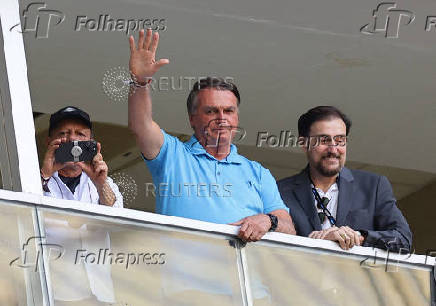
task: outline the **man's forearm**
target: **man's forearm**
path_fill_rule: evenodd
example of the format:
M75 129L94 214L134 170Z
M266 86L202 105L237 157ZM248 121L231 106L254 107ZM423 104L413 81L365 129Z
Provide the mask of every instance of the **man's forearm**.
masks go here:
M277 210L270 213L278 217L278 225L276 231L277 232L278 232L295 235L296 233L295 227L294 227L291 216L289 214L286 210Z
M103 184L103 186L97 188L97 189L99 196L99 204L103 205L112 206L113 206L116 201L116 197L115 194L110 186L107 181Z
M143 131L148 127L152 126L152 104L148 86L144 88L134 88L134 93L129 96L128 103L128 126L130 130L135 133L135 135L139 134Z
M158 154L163 143L163 135L161 132L160 128L152 119L152 103L148 87L143 88L135 88L135 92L129 97L128 116L128 124L130 129L135 135L137 144L144 156L149 159L153 159Z

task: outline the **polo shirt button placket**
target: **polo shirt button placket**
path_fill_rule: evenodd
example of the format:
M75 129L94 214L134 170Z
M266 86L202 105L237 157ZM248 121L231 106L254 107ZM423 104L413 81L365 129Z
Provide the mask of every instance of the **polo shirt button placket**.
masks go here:
M218 161L216 164L216 170L215 172L216 182L218 185L221 181L220 176L221 178L221 169L222 171L221 167L222 167L220 162Z

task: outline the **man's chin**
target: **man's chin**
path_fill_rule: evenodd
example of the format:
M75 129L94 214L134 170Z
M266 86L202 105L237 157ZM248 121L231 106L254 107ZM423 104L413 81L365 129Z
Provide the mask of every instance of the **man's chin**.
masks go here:
M336 166L328 166L318 165L318 170L323 176L330 177L336 176L342 170L342 166L340 164Z
M231 142L231 140L229 136L225 135L219 135L219 138L217 134L217 137L210 137L207 142L208 144L208 146L214 146L218 147L218 146L222 147L230 144Z
M80 166L73 162L68 162L64 164L64 165L58 172L66 174L71 174L79 172L81 172L82 168Z
M62 170L69 170L67 169L75 170L81 167L76 164L77 163L71 162L67 162L63 164Z

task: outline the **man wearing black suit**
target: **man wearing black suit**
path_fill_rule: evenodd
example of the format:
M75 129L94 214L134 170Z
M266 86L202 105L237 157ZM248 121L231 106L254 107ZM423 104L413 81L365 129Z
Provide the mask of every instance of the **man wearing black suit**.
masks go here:
M298 235L318 239L324 239L338 242L341 248L348 249L356 245L369 246L403 252L411 250L412 235L407 222L396 205L391 186L386 177L364 171L352 170L344 167L346 159L347 138L352 122L337 108L330 106L319 106L310 110L299 118L298 124L299 136L304 138L304 150L308 160L308 165L300 174L280 180L278 186L283 200L289 208Z

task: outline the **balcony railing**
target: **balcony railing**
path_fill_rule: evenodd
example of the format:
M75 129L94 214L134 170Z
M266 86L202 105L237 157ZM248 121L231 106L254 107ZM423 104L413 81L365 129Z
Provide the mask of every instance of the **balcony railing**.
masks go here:
M349 251L342 251L335 243L276 233L268 233L260 242L244 244L236 238L237 228L229 225L222 225L125 209L119 209L0 190L0 218L3 229L0 235L1 283L0 305L377 305L431 305L435 298L434 257L422 255L390 253L378 249L355 247Z

